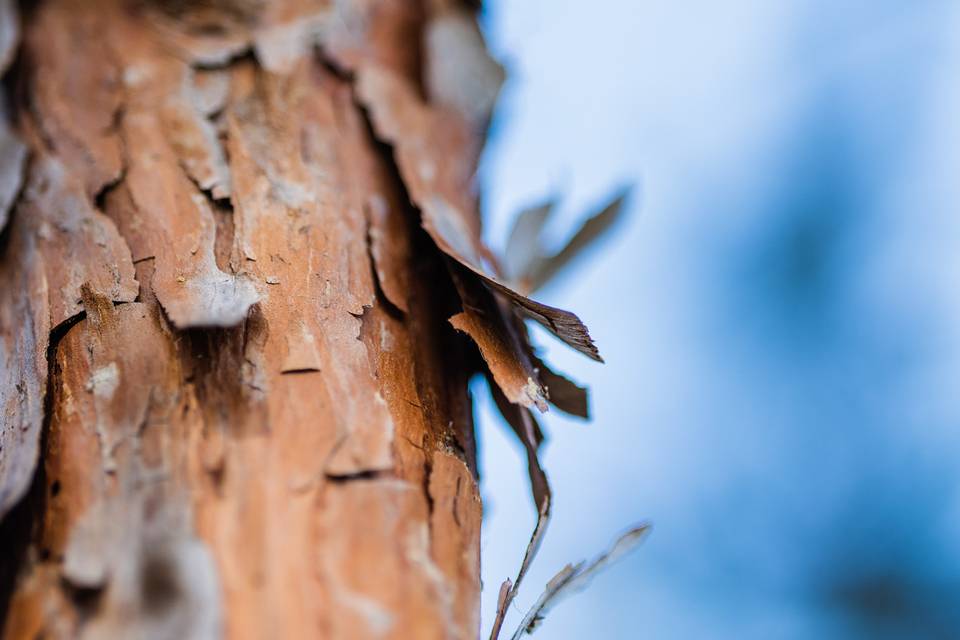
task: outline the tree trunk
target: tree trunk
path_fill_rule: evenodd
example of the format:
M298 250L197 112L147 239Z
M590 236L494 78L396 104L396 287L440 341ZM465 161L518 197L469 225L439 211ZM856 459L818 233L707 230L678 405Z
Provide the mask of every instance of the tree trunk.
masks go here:
M296 638L475 638L479 629L479 537L481 516L468 377L485 368L522 415L548 398L519 317L535 318L589 356L597 353L576 316L531 301L497 278L481 237L472 177L502 72L486 55L471 9L452 2L337 2L234 0L217 2L41 0L12 23L13 2L0 1L12 37L0 57L8 65L22 24L18 55L7 77L11 131L2 131L0 281L0 519L0 611L4 638ZM535 478L537 436L528 421L524 436ZM550 497L543 481L537 499L543 515Z

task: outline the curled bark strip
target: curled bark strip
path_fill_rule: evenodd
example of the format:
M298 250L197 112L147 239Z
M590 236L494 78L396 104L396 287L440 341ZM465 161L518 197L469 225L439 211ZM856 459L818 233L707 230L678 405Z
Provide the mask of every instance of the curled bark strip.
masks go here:
M450 318L450 323L457 329L469 335L477 344L497 384L503 391L509 401L526 407L535 406L542 411L546 411L547 407L544 391L535 378L535 372L531 370L518 359L517 350L512 347L506 332L498 330L499 325L471 308ZM530 371L528 376L525 369Z
M564 376L555 372L538 356L532 343L526 326L517 316L511 318L514 330L526 358L531 364L538 380L543 388L549 403L562 411L585 419L589 418L589 394L587 389L579 386Z
M528 409L509 402L494 384L488 380L492 395L501 413L510 425L526 450L528 461L528 469L531 485L531 490L537 510L537 521L516 577L505 596L502 587L494 626L491 635L491 640L496 640L507 609L514 599L524 578L538 551L549 522L552 497L547 477L540 464L538 454L539 446L542 441L542 435L536 421ZM510 583L509 579L504 585Z
M457 2L253 0L135 2L44 0L27 16L15 130L32 160L20 188L16 147L0 170L0 202L16 201L0 241L0 323L0 519L26 494L25 507L2 524L2 534L16 530L15 567L0 562L0 591L12 593L3 630L17 637L292 637L306 629L328 638L423 636L473 640L479 632L480 501L469 380L486 356L495 397L525 448L537 522L516 579L501 592L497 628L535 556L550 515L550 489L537 452L543 436L528 408L549 400L520 315L533 315L585 351L593 344L575 316L530 301L501 279L495 258L481 242L474 176L501 69L487 57L472 16ZM480 347L450 326L450 316Z
M454 263L449 263L450 271L462 302L463 311L450 318L450 322L456 329L469 335L477 345L488 368L500 389L510 402L527 407L535 406L542 412L547 410L547 395L530 358L532 351L526 341L526 331L514 314L512 308L503 302L465 269Z
M518 272L513 276L520 285L523 292L532 292L538 290L555 277L557 273L579 255L584 249L609 230L621 218L625 202L629 196L630 188L622 190L597 213L585 220L583 224L557 253L550 255L545 253L539 245L539 239L534 247L535 255L525 266L522 272Z
M381 139L392 145L397 164L412 199L420 207L426 229L446 244L442 249L456 259L479 267L484 252L479 239L479 222L473 198L473 178L479 146L462 119L453 111L430 107L420 99L411 85L401 77L379 66L366 65L355 70L357 96L369 113L374 130Z
M521 283L524 275L530 271L531 266L540 256L540 239L542 231L557 203L555 197L522 211L515 218L507 242L501 262L505 276L510 282Z
M485 269L483 264L489 253L480 240L478 217L470 213L476 207L471 198L475 157L471 150L471 139L462 120L452 113L429 109L401 79L384 70L365 66L358 73L357 94L371 115L374 128L380 137L393 145L398 165L413 199L420 208L424 227L442 251L478 276L486 285L503 294L526 316L537 321L569 345L593 359L603 361L586 328L576 315L529 299L511 288Z
M535 355L531 355L537 373L540 381L546 389L548 401L554 406L564 412L585 419L589 419L589 390L578 385L561 374L555 372L544 362Z
M536 628L550 610L563 598L586 588L592 579L603 570L621 559L643 541L649 533L651 527L645 523L632 528L618 538L610 548L588 563L582 561L574 565L568 565L550 580L536 602L525 615L520 625L510 639L519 640L525 634L532 634Z
M510 599L512 591L512 582L508 577L501 585L498 595L497 607L493 624L491 630L490 639L495 640L499 637L508 607L510 603Z
M324 54L334 65L343 70L352 72L367 64L389 69L411 83L418 84L421 80L423 63L420 42L423 26L425 8L419 3L402 0L380 0L373 2L366 0L345 0L335 4L337 13L336 22L339 27L321 35L319 43Z

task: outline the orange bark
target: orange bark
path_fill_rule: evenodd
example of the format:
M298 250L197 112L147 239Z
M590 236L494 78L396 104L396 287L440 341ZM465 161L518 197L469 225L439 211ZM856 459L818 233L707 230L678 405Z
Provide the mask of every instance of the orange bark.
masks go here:
M534 302L501 278L481 238L473 175L503 71L487 56L471 9L454 2L261 0L186 3L173 0L44 0L14 23L12 2L0 0L0 63L14 63L12 113L0 118L0 283L0 542L0 610L4 638L266 638L475 638L479 630L479 539L481 515L468 378L485 370L503 387L504 408L528 449L541 530L549 509L549 489L535 456L541 434L527 407L548 402L586 416L586 392L544 366L531 350L521 318L537 320L577 350L600 359L586 329L573 314Z

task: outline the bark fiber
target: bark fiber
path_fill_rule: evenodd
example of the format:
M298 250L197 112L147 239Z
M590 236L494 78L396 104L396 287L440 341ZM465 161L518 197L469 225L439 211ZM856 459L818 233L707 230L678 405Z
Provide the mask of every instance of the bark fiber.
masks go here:
M0 53L9 108L0 114L0 538L0 609L3 638L476 638L479 632L480 500L468 379L485 371L528 452L540 517L549 511L549 489L535 454L542 437L528 407L545 408L555 385L557 407L586 416L586 392L540 363L529 344L523 318L532 318L590 357L600 356L576 315L534 302L498 274L497 260L481 242L475 183L476 166L503 71L487 54L471 7L454 2L263 0L207 2L108 0L40 0L17 14L16 2L0 0Z

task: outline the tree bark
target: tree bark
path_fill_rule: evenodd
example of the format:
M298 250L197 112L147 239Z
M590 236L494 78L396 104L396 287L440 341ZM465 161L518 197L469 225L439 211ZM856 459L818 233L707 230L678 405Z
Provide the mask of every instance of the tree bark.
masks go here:
M8 75L11 131L3 130L4 165L0 166L0 336L0 519L0 611L4 638L296 638L475 638L479 631L479 541L481 514L468 378L483 369L497 382L507 413L542 406L549 397L520 318L532 317L590 356L600 357L576 316L531 301L497 277L493 257L482 245L473 176L502 71L485 53L472 9L453 2L338 2L43 0L24 13L17 61ZM550 495L536 459L539 430L529 422L517 431L529 449L542 516ZM586 412L583 392L559 377L559 386Z

